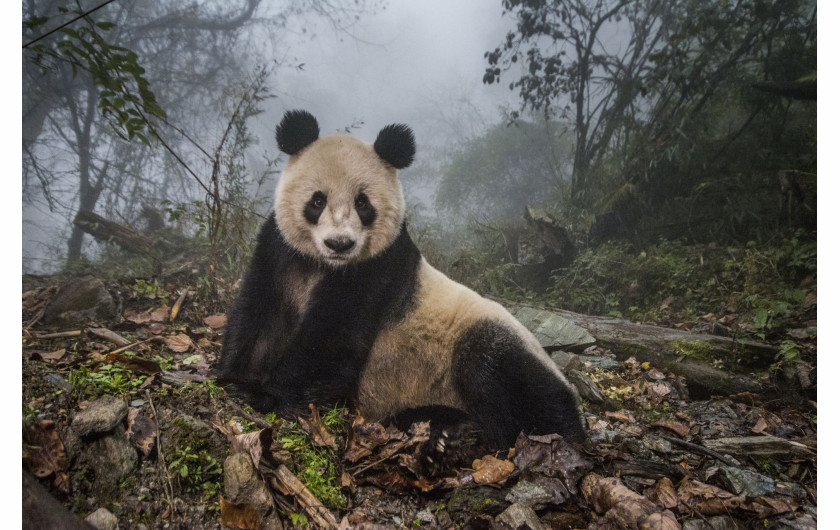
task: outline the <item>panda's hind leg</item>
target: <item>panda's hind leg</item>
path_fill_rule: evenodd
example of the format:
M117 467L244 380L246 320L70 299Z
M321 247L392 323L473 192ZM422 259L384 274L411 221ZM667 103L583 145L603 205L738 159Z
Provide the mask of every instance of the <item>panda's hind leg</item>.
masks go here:
M532 352L515 332L495 322L484 320L473 324L458 340L455 347L453 363L455 386L469 413L485 431L490 441L499 448L512 446L521 431L527 434L561 434L566 441L583 442L585 437L576 393L557 371L553 370Z

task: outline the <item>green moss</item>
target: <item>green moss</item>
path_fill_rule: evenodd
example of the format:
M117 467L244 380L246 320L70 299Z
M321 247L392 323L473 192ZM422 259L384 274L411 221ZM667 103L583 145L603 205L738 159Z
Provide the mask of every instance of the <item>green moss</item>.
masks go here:
M700 341L689 341L670 341L668 344L679 354L685 355L692 358L709 362L712 362L716 360L717 351L713 346L706 342Z
M315 446L307 433L297 425L293 425L278 432L278 441L283 448L290 452L292 459L290 467L295 474L324 505L331 508L340 508L346 506L347 500L341 493L340 482L340 470L337 456L330 450ZM325 417L325 424L328 416L329 412Z

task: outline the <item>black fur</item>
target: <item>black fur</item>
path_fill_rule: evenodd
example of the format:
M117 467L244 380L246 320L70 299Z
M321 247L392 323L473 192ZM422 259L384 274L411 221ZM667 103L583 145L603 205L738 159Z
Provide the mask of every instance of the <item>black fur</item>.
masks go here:
M286 154L293 155L309 145L318 139L320 131L317 121L313 115L306 111L302 110L292 110L286 112L280 124L276 128L276 139L279 149Z
M381 329L403 318L414 302L420 253L410 239L404 225L396 241L376 258L341 268L329 268L295 252L281 236L273 216L264 225L259 236L255 254L237 300L228 317L220 366L221 382L234 383L233 391L239 393L258 410L275 411L286 416L305 412L309 403L329 406L350 401L355 397L359 378L374 340ZM306 314L298 314L283 287L314 271L323 275L313 290Z
M392 166L397 169L402 169L411 165L416 151L414 136L412 131L407 125L401 124L392 124L383 128L379 133L374 143L374 150L381 158Z
M466 405L467 411L485 431L491 443L498 447L512 447L520 432L539 434L559 433L569 442L582 442L585 437L575 395L569 385L560 380L527 350L521 339L511 331L491 321L479 321L464 332L456 343L453 364L454 378L457 392Z

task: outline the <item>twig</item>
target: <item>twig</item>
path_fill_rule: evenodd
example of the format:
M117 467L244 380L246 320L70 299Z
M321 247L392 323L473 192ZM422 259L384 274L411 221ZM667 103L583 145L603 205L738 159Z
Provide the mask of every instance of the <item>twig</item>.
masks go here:
M82 331L80 330L76 330L72 331L68 331L43 334L38 334L34 335L34 338L39 339L68 338L71 337L77 337L81 335Z
M715 458L731 466L733 463L734 457L727 458L728 455L724 455L718 452L700 445L696 444L677 438L666 435L661 435L661 438L670 442L688 449L696 453L698 453Z
M113 343L119 346L124 346L130 344L130 341L117 333L105 328L96 328L90 327L85 330L91 334L99 338Z
M240 406L236 402L231 402L230 405L235 408L239 415L246 417L245 418L261 428L269 428L273 426L273 425L262 418L251 414L246 411Z
M121 347L107 353L106 355L117 354L121 353L138 345L143 344L149 342L163 342L164 340L162 337L154 336L147 339L134 342Z
M338 522L335 517L311 492L285 465L281 464L271 475L278 480L278 489L288 495L292 495L300 504L317 525L322 528L338 528Z
M147 389L145 393L150 405L155 421L158 426L156 434L156 441L158 460L162 466L167 479L168 487L167 495L168 497L170 521L174 514L174 489L172 484L172 480L161 449L160 434L160 425L151 396L150 391Z
M170 314L170 322L174 322L175 318L176 318L185 299L188 293L188 289L184 289L176 302L173 307Z

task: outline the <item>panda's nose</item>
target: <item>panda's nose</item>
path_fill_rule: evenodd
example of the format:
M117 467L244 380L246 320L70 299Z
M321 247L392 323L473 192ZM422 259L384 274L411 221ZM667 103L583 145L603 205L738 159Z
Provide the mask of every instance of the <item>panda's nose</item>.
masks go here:
M332 251L342 253L347 251L353 248L356 242L348 237L339 237L337 238L328 238L324 240L324 244Z

